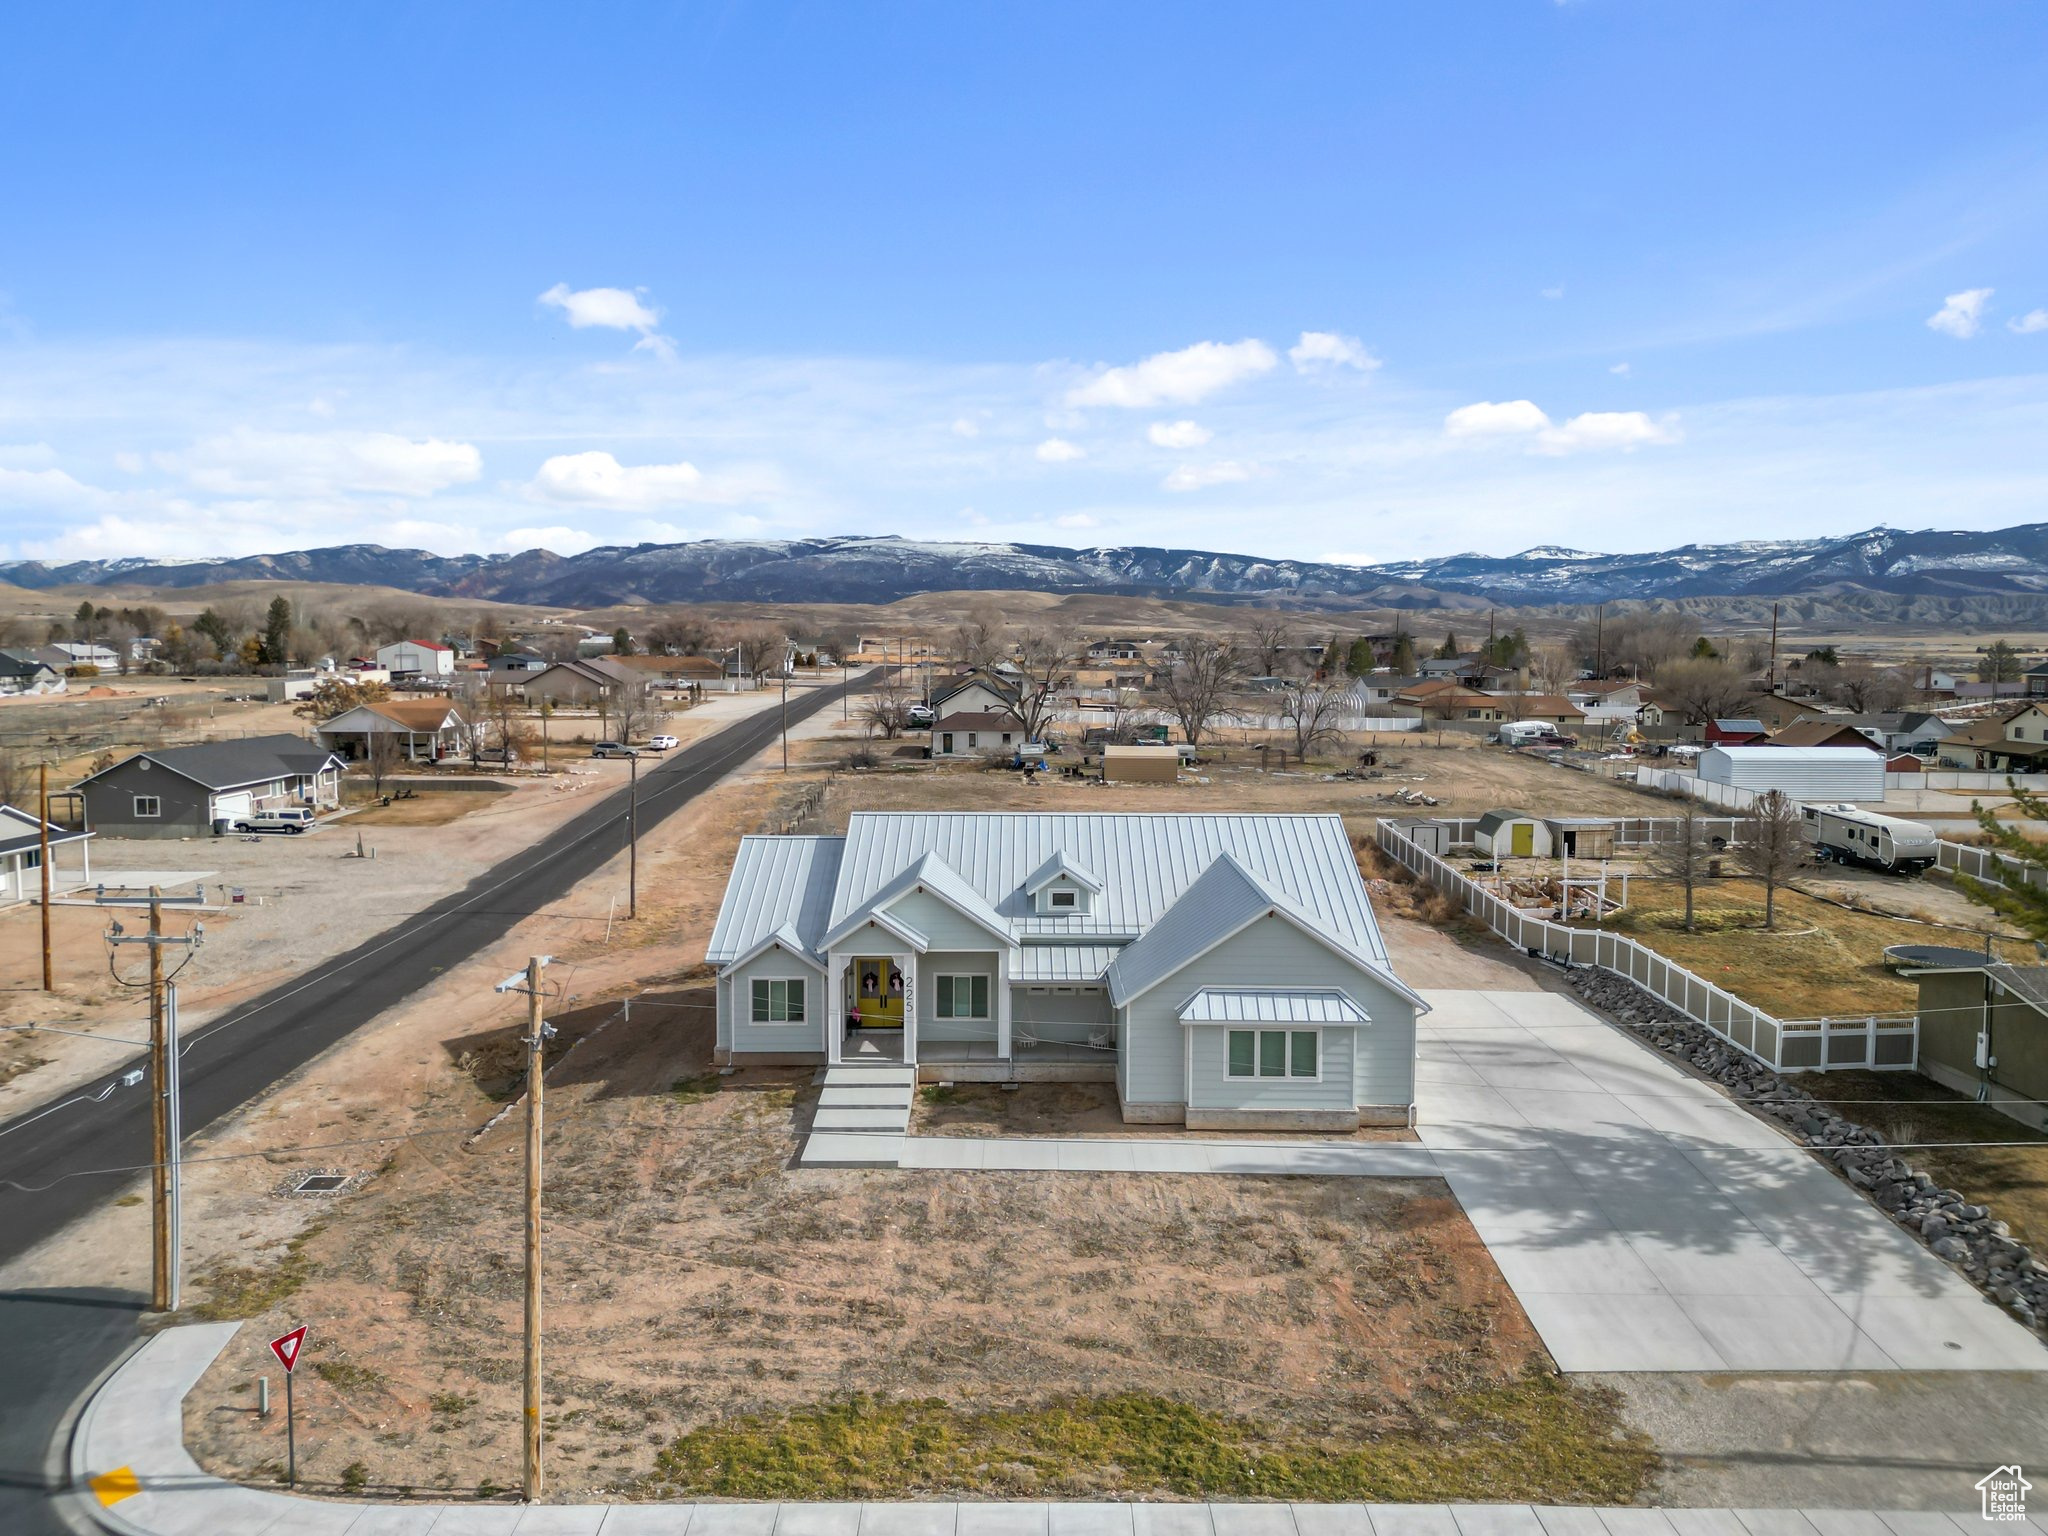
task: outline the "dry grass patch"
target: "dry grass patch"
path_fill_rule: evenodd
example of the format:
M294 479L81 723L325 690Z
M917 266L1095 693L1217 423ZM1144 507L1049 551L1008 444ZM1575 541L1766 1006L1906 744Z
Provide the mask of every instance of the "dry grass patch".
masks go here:
M434 789L379 804L372 799L335 826L338 831L361 826L430 826L445 825L471 813L504 802L504 794L498 791Z

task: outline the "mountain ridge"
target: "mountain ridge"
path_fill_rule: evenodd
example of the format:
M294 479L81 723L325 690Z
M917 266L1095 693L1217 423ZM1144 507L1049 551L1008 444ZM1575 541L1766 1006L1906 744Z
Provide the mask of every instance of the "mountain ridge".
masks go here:
M602 546L568 557L544 549L453 557L360 543L241 557L0 563L0 581L27 588L129 585L177 588L256 579L379 585L435 596L581 607L700 601L884 603L935 590L1019 590L1417 608L1469 606L1474 599L1523 606L1623 601L1879 595L1899 599L2048 599L2048 522L1988 531L1870 529L1834 538L1741 541L1615 555L1541 544L1508 557L1476 553L1358 565L1153 546L1089 547L868 535Z

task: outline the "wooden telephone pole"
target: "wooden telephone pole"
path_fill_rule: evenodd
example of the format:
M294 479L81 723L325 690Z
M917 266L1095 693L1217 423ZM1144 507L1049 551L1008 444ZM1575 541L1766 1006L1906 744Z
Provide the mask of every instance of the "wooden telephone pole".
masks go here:
M541 1220L544 1044L552 1030L543 1019L542 971L553 957L533 956L525 968L497 985L498 992L523 992L527 998L527 1110L525 1151L524 1256L525 1260L522 1464L522 1493L525 1501L536 1501L543 1491L541 1395L542 1277Z
M39 855L40 865L42 989L46 992L54 991L51 912L52 882L50 861L48 765L45 761L39 765L40 812L39 817Z

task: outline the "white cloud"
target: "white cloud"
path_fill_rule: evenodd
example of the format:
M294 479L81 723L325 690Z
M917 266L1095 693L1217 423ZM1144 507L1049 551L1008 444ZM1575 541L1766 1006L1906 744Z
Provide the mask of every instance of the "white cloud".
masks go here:
M1055 526L1071 530L1091 529L1099 526L1098 520L1092 515L1082 512L1075 512L1060 515L1054 519Z
M2017 334L2031 334L2048 331L2048 309L2035 309L2022 316L2016 317L2007 322L2008 329Z
M344 492L370 492L422 497L481 477L481 453L470 443L433 438L418 440L383 432L292 433L259 431L247 427L201 440L185 451L155 455L159 467L180 475L202 490L236 496L328 495Z
M1525 399L1506 402L1481 402L1456 409L1444 419L1446 433L1454 437L1490 436L1538 431L1551 427L1549 417L1531 401Z
M972 527L983 528L990 525L991 519L970 505L961 509L958 515L962 522Z
M1984 309L1995 290L1987 287L1967 290L1947 296L1941 309L1926 319L1929 328L1958 339L1969 339L1980 331Z
M1673 443L1681 440L1674 416L1655 421L1641 411L1582 413L1557 426L1530 400L1482 402L1455 410L1445 420L1446 434L1455 438L1528 437L1531 451L1554 456L1601 449L1629 451L1642 446Z
M1614 375L1627 377L1632 371L1631 364L1625 360L1610 366L1609 372Z
M1616 450L1627 452L1643 446L1673 444L1681 439L1674 417L1653 421L1646 413L1636 411L1586 413L1570 418L1562 426L1539 432L1535 451L1552 455L1562 455L1581 451Z
M951 431L957 436L970 439L978 437L980 432L980 426L974 419L967 417L959 417L951 425Z
M40 469L54 466L57 458L55 451L47 442L11 444L0 443L0 468L19 469Z
M1086 456L1085 450L1072 442L1055 437L1041 442L1035 450L1035 457L1042 463L1064 463L1079 460Z
M117 468L128 474L142 474L147 467L146 461L141 454L128 450L116 451L113 457Z
M1381 366L1380 360L1372 355L1357 338L1333 332L1303 331L1296 345L1289 349L1288 355L1297 371L1307 372L1322 366L1346 366L1365 371L1371 371Z
M60 509L94 505L106 500L106 494L59 469L16 469L0 464L0 503L44 509Z
M572 291L566 283L558 283L537 297L539 303L562 311L573 329L598 328L639 331L643 334L652 333L660 323L660 311L642 301L640 294L646 291L604 287Z
M1147 434L1149 441L1156 446L1179 450L1185 450L1203 446L1211 440L1213 433L1191 420L1182 420L1174 422L1157 422L1150 425Z
M1202 342L1181 350L1156 354L1132 365L1111 368L1067 392L1068 405L1142 408L1163 404L1193 404L1220 389L1271 370L1278 362L1275 354L1263 341L1249 339L1233 344Z
M1565 294L1565 287L1561 284L1540 289L1540 295L1543 299L1552 301L1561 300Z
M560 525L509 529L498 538L502 550L512 554L538 548L564 555L575 555L599 546L603 541L583 530Z
M1250 479L1255 471L1253 466L1235 461L1224 460L1200 465L1183 465L1171 472L1162 482L1162 488L1172 492L1186 492L1226 483L1242 482Z
M627 466L607 451L588 451L550 457L540 466L530 488L542 498L559 503L603 506L621 510L652 511L684 503L730 503L752 499L768 488L736 477L709 477L689 462Z

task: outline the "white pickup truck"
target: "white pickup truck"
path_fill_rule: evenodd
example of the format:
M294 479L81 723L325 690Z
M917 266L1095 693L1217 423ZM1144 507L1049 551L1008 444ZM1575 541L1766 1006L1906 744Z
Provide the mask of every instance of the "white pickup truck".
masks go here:
M296 834L302 833L314 827L316 818L313 810L302 808L276 808L256 811L236 823L236 830L242 832L278 832Z

